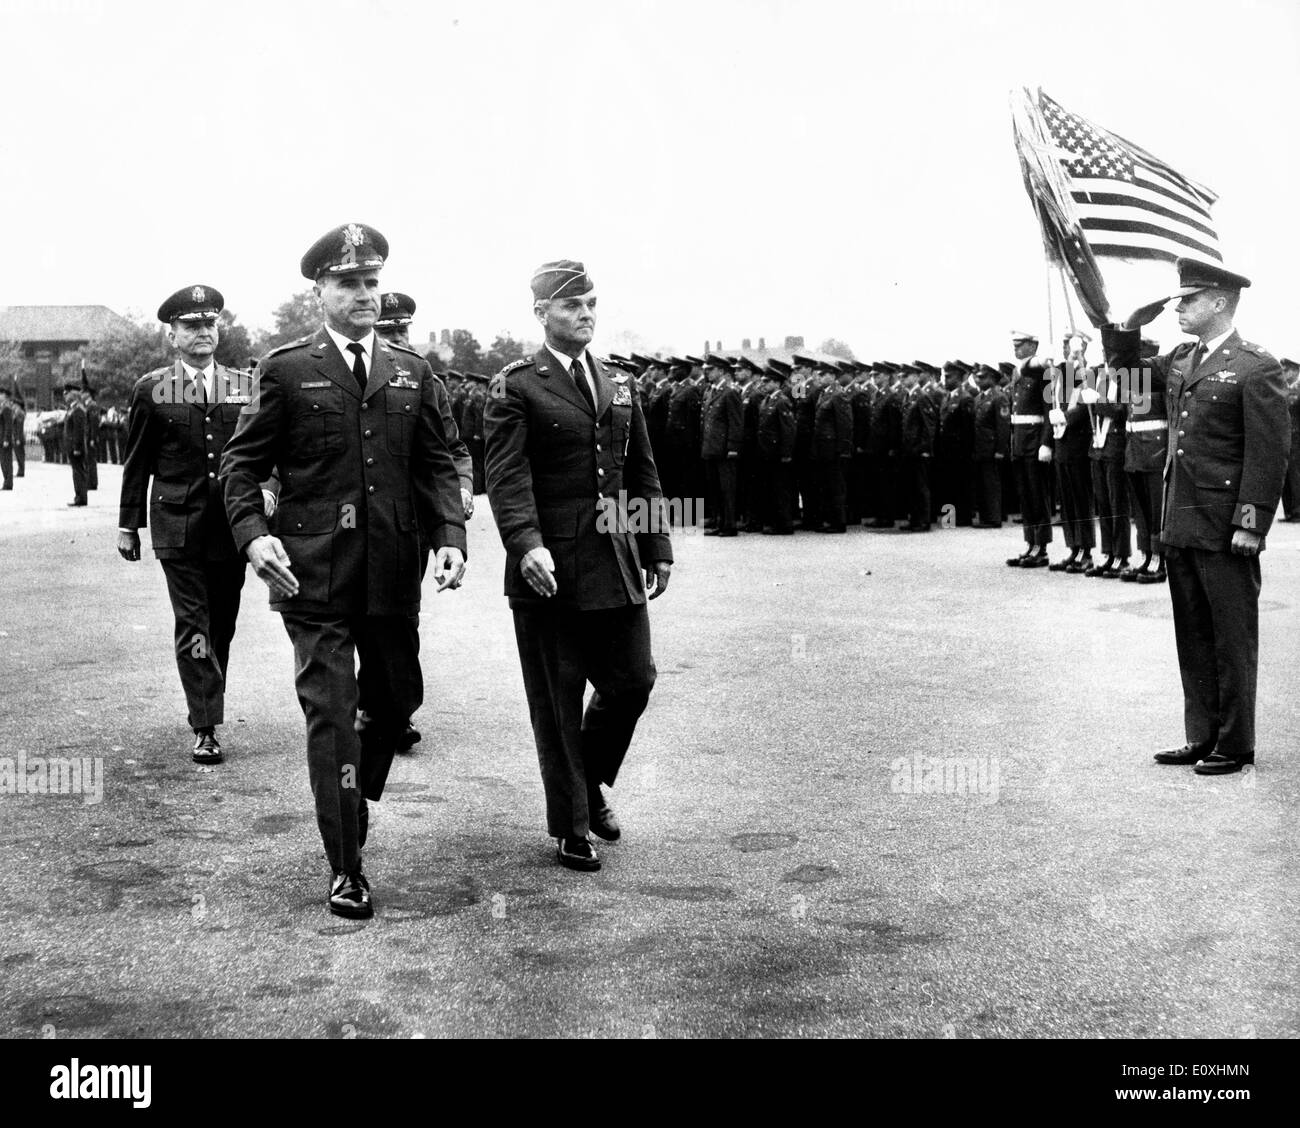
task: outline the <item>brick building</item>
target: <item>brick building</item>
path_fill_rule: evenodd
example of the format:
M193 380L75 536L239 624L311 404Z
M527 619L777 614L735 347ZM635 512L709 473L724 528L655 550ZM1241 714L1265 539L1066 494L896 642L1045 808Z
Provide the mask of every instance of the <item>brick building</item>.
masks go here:
M61 385L66 380L79 378L81 351L90 341L118 327L132 327L129 321L103 305L76 305L72 306L16 306L0 307L0 342L14 342L18 348L18 383L29 407L41 410L55 408L62 403Z

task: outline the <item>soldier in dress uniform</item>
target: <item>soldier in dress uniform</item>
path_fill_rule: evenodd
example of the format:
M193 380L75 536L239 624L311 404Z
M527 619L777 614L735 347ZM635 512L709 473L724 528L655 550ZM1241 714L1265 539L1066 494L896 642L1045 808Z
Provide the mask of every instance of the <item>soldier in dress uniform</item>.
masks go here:
M974 519L976 479L973 470L975 440L974 431L975 398L977 389L964 364L959 361L948 361L943 367L945 394L940 409L936 456L940 506L953 504L955 523L958 527L971 527Z
M797 428L794 462L800 528L807 530L817 530L822 522L822 517L818 510L817 466L813 456L813 441L817 403L821 393L815 359L796 353L792 358L793 368L789 387L794 400Z
M1051 424L1047 422L1045 365L1035 356L1039 342L1034 334L1016 330L1011 336L1017 367L1011 385L1011 458L1014 465L1026 551L1020 556L1007 559L1008 566L1029 568L1050 566L1046 547L1052 541L1050 476L1053 456Z
M1093 500L1098 519L1101 551L1105 559L1087 574L1099 578L1121 578L1126 571L1130 571L1131 535L1129 492L1124 470L1126 439L1127 404L1120 401L1124 391L1117 374L1104 365L1095 371L1087 369L1087 382L1080 390L1080 399L1090 411L1092 439L1089 455Z
M862 524L869 514L867 450L875 386L871 379L872 367L865 362L853 361L854 376L847 390L853 418L853 453L848 465L846 476L846 522L855 525Z
M657 466L661 475L661 484L666 496L671 494L668 478L669 469L666 448L666 434L669 399L673 386L669 376L670 365L664 359L647 357L647 366L645 374L651 385L646 400L645 410L648 434Z
M101 440L102 412L97 400L97 389L90 385L83 368L81 395L86 411L87 439L86 458L87 486L89 490L98 490L98 465L102 458Z
M767 363L766 371L762 374L764 394L760 407L758 430L759 453L762 460L763 476L760 494L763 500L762 533L769 535L792 535L794 504L794 455L797 427L794 406L786 389L792 372L791 366L773 357Z
M224 307L223 294L209 285L184 286L162 302L157 314L178 354L173 364L139 376L131 391L127 448L121 487L117 549L124 560L141 560L139 529L149 525L154 553L162 568L173 612L175 658L188 709L187 722L194 734L193 747L185 749L197 764L216 764L224 758L216 730L224 721L224 698L232 644L245 576L245 561L232 539L217 478L219 457L252 393L252 375L215 363L219 314ZM275 486L268 480L266 506L273 510Z
M674 357L670 374L671 380L665 429L666 471L670 471L666 495L672 503L670 513L693 525L701 518L696 502L699 496L697 467L701 450L702 390L691 378L692 365L689 359Z
M704 371L711 380L703 410L701 452L708 477L709 490L716 506L717 521L713 528L706 530L705 536L737 537L738 474L743 440L743 412L740 394L732 382L730 365L724 357L713 353L705 360Z
M817 366L820 390L814 415L812 458L816 468L818 493L817 510L821 517L819 531L825 533L844 533L846 529L846 474L853 452L853 410L847 387L853 376L854 369L829 361L821 361Z
M464 430L464 440L470 454L473 470L473 482L475 494L486 492L484 421L484 413L490 377L480 373L466 373L467 396L462 415Z
M1138 331L1175 297L1180 328L1197 339L1144 362L1165 377L1169 428L1162 529L1184 701L1185 747L1155 754L1163 764L1194 764L1196 773L1210 775L1233 773L1255 762L1255 701L1258 661L1258 603L1261 586L1260 559L1281 494L1290 442L1285 386L1280 365L1263 347L1243 339L1233 326L1241 291L1250 285L1248 278L1219 266L1179 259L1179 290L1133 312L1122 326L1102 330L1107 360L1113 367L1132 370L1141 366Z
M999 385L999 370L982 363L970 377L978 380L979 390L975 398L973 416L973 460L975 469L976 501L980 527L1001 528L1003 521L1003 486L1001 472L1010 456L1011 429L1010 410L1005 393Z
M1131 510L1136 526L1136 548L1144 555L1141 563L1120 574L1122 581L1148 584L1165 582L1167 576L1161 542L1163 475L1168 446L1167 404L1164 375L1147 361L1160 353L1158 343L1144 336L1139 344L1143 367L1138 372L1127 372L1127 405L1125 459L1124 466L1131 497Z
M25 477L26 444L25 433L25 421L27 413L25 399L15 380L15 385L12 393L10 407L13 419L14 433L14 443L15 477L20 478Z
M259 363L254 402L244 411L221 459L220 479L235 543L271 590L271 609L280 612L295 655L295 689L306 720L308 770L319 828L332 873L327 904L335 915L366 918L374 913L361 855L370 827L368 802L380 799L399 739L424 698L418 632L412 623L421 601L420 536L436 549L433 571L438 590L459 587L464 571L465 527L458 477L437 401L438 385L426 358L378 338L372 329L380 313L380 274L389 244L374 227L353 223L330 230L310 247L299 264L321 304L325 322L316 333L271 351ZM282 492L272 526L266 520L260 482L278 467ZM369 721L357 732L358 709Z
M1070 551L1068 557L1049 565L1051 571L1073 574L1093 574L1097 567L1091 556L1096 541L1091 473L1088 453L1091 447L1092 433L1088 411L1081 398L1084 382L1081 377L1084 368L1083 341L1069 337L1063 347L1068 361L1051 369L1051 407L1047 416L1052 430L1050 438L1061 503L1061 522L1063 539Z
M1282 498L1284 521L1300 521L1300 363L1285 357L1280 360L1287 389L1288 406L1291 425L1291 441L1287 475Z
M925 369L915 363L901 366L905 381L900 440L900 465L901 495L909 520L904 530L910 532L931 532L931 503L930 472L938 423L938 404L932 391L921 383L926 374Z
M15 423L10 394L8 388L0 387L0 489L10 492L13 488L13 470L15 437Z
M744 532L760 533L763 527L762 466L758 437L759 418L764 397L762 373L763 367L747 357L741 356L736 359L734 371L739 384L742 412L742 439L739 471L738 518Z
M893 529L899 512L898 492L899 488L898 453L901 442L902 405L904 393L901 385L899 367L887 361L879 361L872 366L879 377L879 389L874 399L866 446L869 492L869 519L862 523L869 528Z
M511 364L496 377L486 411L489 496L506 553L505 593L509 598L546 800L548 834L556 838L559 863L582 872L601 868L589 832L613 842L622 832L600 788L613 785L655 682L647 601L665 592L671 572L672 553L659 482L642 413L626 374L611 372L589 353L598 302L593 281L581 262L564 260L543 264L530 280L535 313L545 333L545 344L534 357ZM584 692L589 681L596 690L584 712Z
M81 387L78 383L68 382L64 385L66 412L63 420L62 433L63 451L72 471L74 491L74 499L67 505L77 507L86 506L88 502L87 493L88 423Z

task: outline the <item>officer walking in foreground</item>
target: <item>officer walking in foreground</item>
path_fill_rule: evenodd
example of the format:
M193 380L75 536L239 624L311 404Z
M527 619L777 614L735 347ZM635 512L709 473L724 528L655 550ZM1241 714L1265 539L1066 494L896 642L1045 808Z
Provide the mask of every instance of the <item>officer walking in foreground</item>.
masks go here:
M488 493L507 555L505 577L546 798L548 833L557 839L557 860L568 868L589 871L601 868L588 831L610 842L622 832L599 787L613 785L655 681L647 601L665 592L671 572L672 552L659 482L642 412L627 375L609 371L587 351L595 329L597 294L583 264L565 259L540 266L531 279L535 315L544 330L546 343L533 358L512 363L495 378L485 413ZM584 714L583 697L588 681L596 689Z
M1280 364L1260 346L1244 340L1232 326L1242 289L1251 285L1249 279L1217 266L1179 259L1179 290L1133 312L1122 327L1109 326L1102 332L1108 361L1116 368L1139 369L1139 328L1155 318L1166 303L1176 297L1180 329L1198 339L1145 362L1165 377L1169 416L1169 449L1165 472L1163 538L1184 698L1185 747L1155 754L1161 764L1194 764L1198 774L1215 775L1238 772L1255 757L1255 699L1258 658L1258 603L1261 581L1259 557L1279 502L1291 442L1285 390Z
M215 728L223 723L229 657L245 576L245 560L233 542L217 478L218 460L253 390L249 375L215 363L219 314L225 305L221 292L210 286L198 285L179 290L164 301L156 313L179 355L174 364L142 375L132 388L119 514L118 552L127 562L141 559L139 529L149 525L154 553L162 566L173 611L175 655L194 736L192 760L213 765L224 758Z
M221 477L234 540L271 591L271 608L280 612L294 649L296 691L306 719L308 768L319 828L332 871L328 902L331 913L366 918L373 912L361 855L369 824L368 800L379 800L398 741L424 697L413 618L421 608L420 534L436 549L433 574L440 589L459 586L464 570L465 528L457 474L438 405L435 376L424 357L378 339L372 328L379 315L379 275L389 244L376 229L355 222L326 233L304 254L300 268L320 301L326 323L313 335L274 350L260 361L253 397L221 459ZM272 527L263 512L260 482L278 467L282 491ZM369 721L357 732L358 708Z

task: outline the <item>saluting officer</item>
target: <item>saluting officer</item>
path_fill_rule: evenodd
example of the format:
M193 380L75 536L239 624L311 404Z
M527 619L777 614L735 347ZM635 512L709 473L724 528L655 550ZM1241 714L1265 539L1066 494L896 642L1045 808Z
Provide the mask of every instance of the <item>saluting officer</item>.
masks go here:
M771 358L763 375L764 397L760 406L758 441L763 470L761 493L764 505L762 516L763 533L771 535L793 535L794 485L794 453L796 444L797 426L793 404L786 389L792 367L776 358Z
M1196 773L1214 775L1236 772L1255 759L1255 700L1258 659L1258 603L1261 581L1259 557L1280 499L1290 443L1285 386L1280 365L1263 347L1244 340L1232 325L1242 290L1251 284L1247 278L1218 266L1178 259L1179 290L1133 312L1122 327L1109 326L1102 332L1108 360L1115 368L1138 369L1140 330L1175 296L1180 329L1198 339L1144 362L1166 378L1169 431L1162 530L1184 699L1185 747L1155 756L1164 764L1195 764Z
M613 785L655 681L647 603L667 590L673 556L660 487L643 417L627 374L609 372L588 352L595 325L597 297L593 281L581 262L562 260L541 265L530 280L535 315L545 331L545 345L534 357L509 365L495 379L485 413L489 496L506 553L505 593L509 598L546 800L548 834L556 838L559 863L582 872L601 868L588 832L612 842L622 833L600 787ZM583 701L588 681L596 690L584 712Z
M219 314L224 307L223 294L209 285L183 287L163 301L156 313L178 355L173 364L139 376L132 389L119 511L118 553L127 561L140 560L140 528L150 527L153 551L162 568L173 612L175 656L194 737L191 759L200 764L217 764L224 757L215 729L223 723L229 657L245 576L245 560L233 542L217 477L219 457L252 393L251 375L215 363ZM274 487L268 482L266 504L273 509Z
M421 601L420 536L436 549L433 573L439 589L459 586L464 570L465 527L456 469L437 400L437 382L425 358L379 339L372 328L379 315L380 275L389 244L375 228L353 222L324 234L302 257L301 272L313 285L326 322L315 334L273 350L258 363L253 404L245 410L221 460L221 478L235 542L271 590L271 607L281 614L295 654L295 688L306 719L308 769L319 827L332 872L328 902L331 913L366 918L374 912L360 854L369 826L368 800L379 800L399 740L424 697L414 622ZM280 505L268 526L259 483L278 467L281 485ZM368 719L359 734L355 729L359 707Z

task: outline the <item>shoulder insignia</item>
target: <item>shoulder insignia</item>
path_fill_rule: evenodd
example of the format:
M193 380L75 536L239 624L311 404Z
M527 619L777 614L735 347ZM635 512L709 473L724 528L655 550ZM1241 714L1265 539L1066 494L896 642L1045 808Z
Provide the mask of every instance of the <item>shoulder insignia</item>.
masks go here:
M626 384L628 380L628 375L624 373L611 374L610 379L617 384Z
M278 355L287 351L305 346L311 344L314 335L308 335L276 347L268 351L263 358Z
M499 377L503 377L512 372L534 364L534 358L522 358L512 362L504 367L499 374Z
M390 350L407 353L418 357L424 360L424 356L412 347L402 345L398 343L391 343L389 346Z

